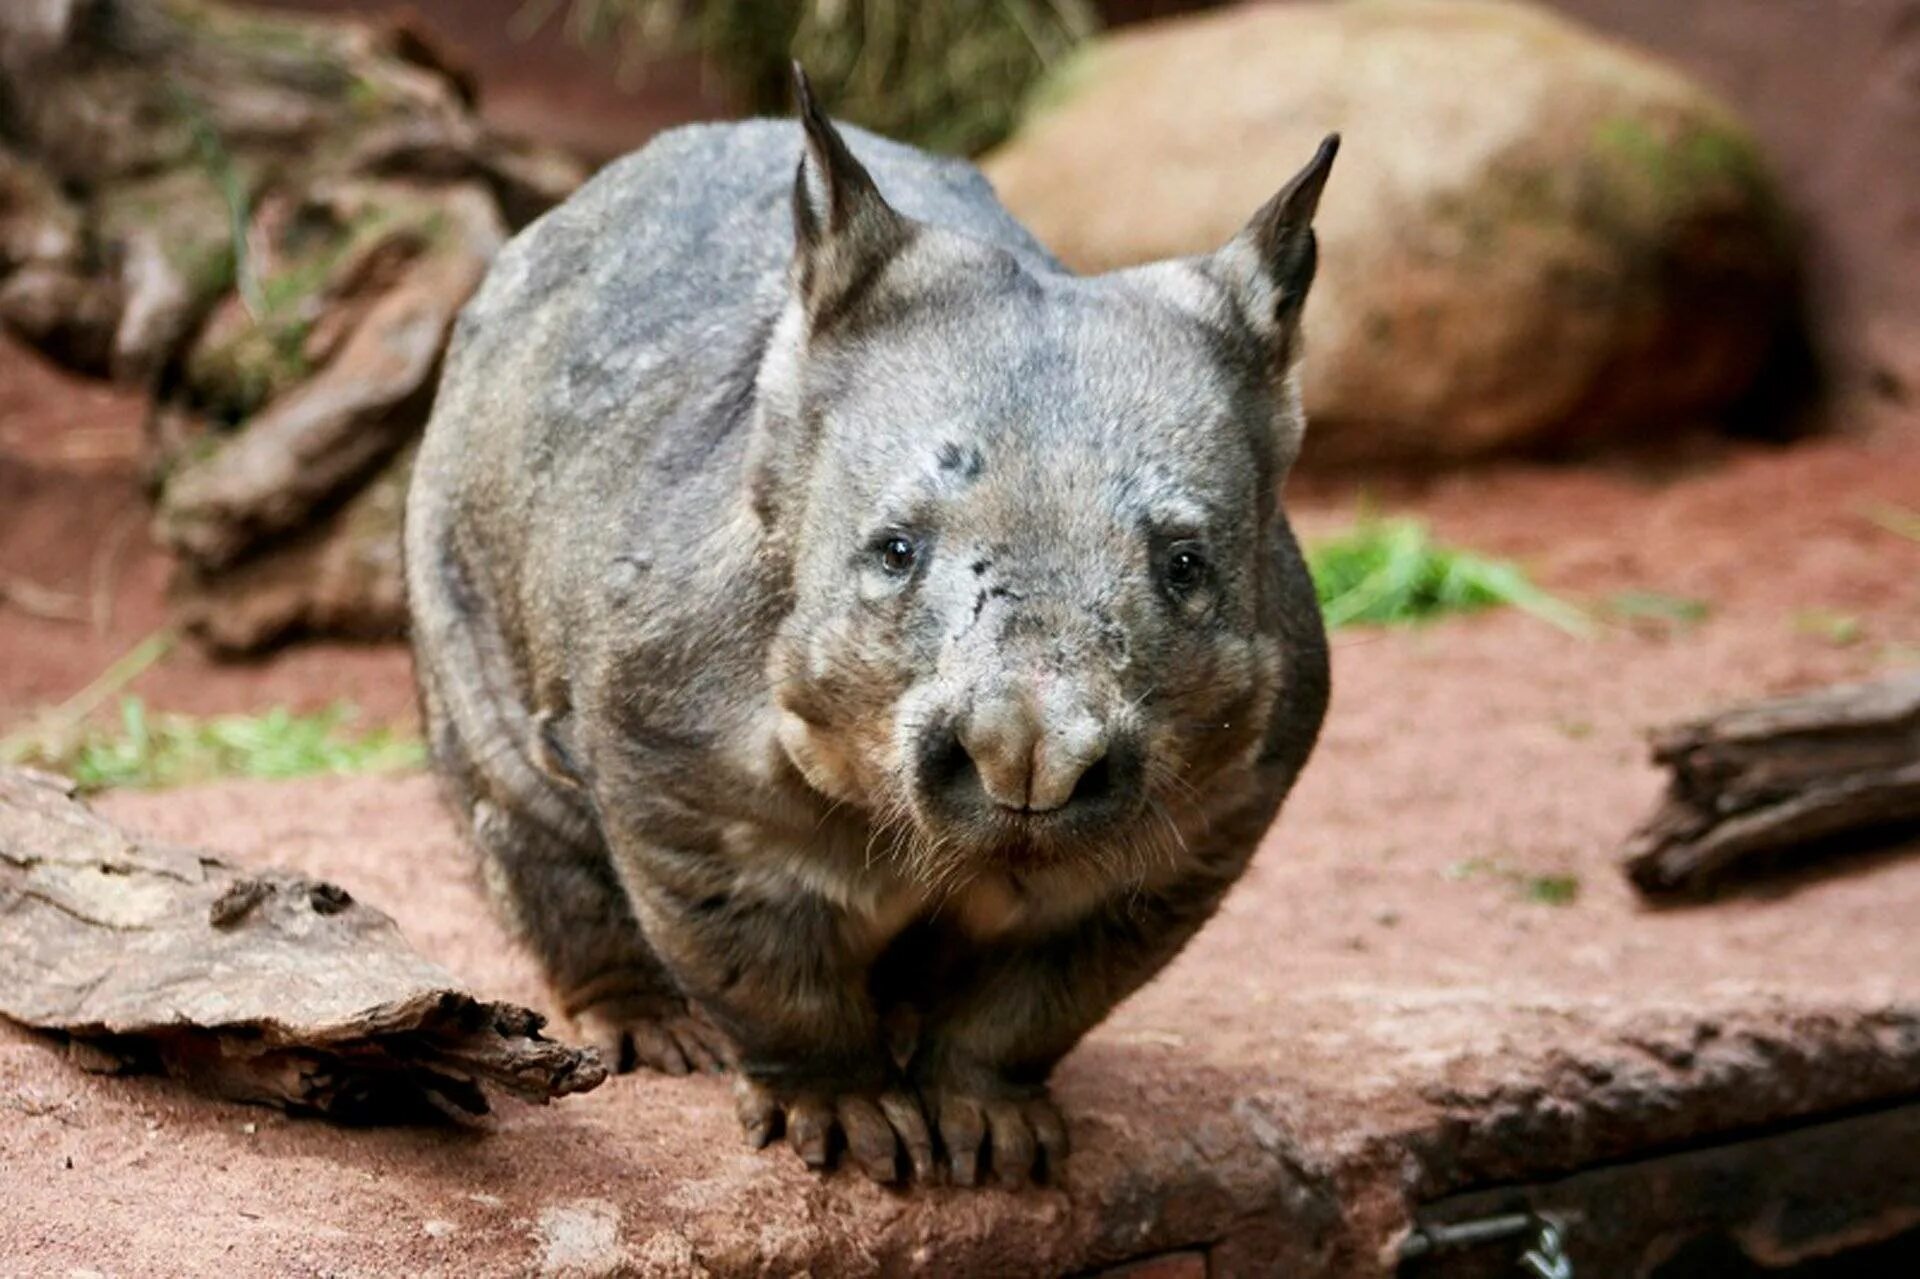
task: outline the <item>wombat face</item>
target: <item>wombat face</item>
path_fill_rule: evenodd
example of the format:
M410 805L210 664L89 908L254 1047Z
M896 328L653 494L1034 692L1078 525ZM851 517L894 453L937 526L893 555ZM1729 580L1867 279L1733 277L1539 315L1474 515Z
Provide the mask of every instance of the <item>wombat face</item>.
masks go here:
M899 218L824 120L809 111L810 158L796 191L795 294L762 377L763 419L753 468L757 507L791 574L791 606L770 660L784 748L815 788L872 813L929 883L956 883L993 864L1070 867L1099 878L1137 877L1178 851L1183 821L1208 780L1253 761L1282 686L1273 549L1279 486L1297 448L1301 420L1291 378L1296 317L1312 270L1311 212L1332 155L1330 146L1220 255L1092 279L1030 272L1006 252Z

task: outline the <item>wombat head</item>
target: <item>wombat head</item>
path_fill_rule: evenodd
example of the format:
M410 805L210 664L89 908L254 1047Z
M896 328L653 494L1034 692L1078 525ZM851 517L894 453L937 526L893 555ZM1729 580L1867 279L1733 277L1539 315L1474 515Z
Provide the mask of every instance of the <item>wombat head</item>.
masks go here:
M1312 218L1338 142L1333 138L1221 251L1090 279L1034 269L1006 250L897 214L801 85L806 146L794 192L796 245L791 298L759 377L761 410L750 468L755 508L792 587L770 664L785 750L816 789L872 813L930 882L957 882L990 865L1065 866L1115 879L1143 874L1147 855L1172 852L1201 791L1253 766L1284 688L1279 613L1314 606L1279 566L1280 489L1304 430L1295 378L1300 310L1316 267Z

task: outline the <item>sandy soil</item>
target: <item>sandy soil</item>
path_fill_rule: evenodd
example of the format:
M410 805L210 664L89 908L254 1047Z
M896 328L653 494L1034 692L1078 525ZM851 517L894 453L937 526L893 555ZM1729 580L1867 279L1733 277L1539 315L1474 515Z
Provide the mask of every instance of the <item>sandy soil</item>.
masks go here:
M809 1260L819 1275L889 1272L917 1263L1017 1273L1213 1242L1218 1270L1246 1267L1252 1246L1342 1256L1372 1208L1800 1114L1883 1100L1920 1079L1920 858L1890 854L1787 880L1707 908L1646 911L1616 873L1616 849L1661 788L1640 739L1648 726L1723 702L1920 662L1920 546L1868 518L1884 504L1920 512L1920 422L1894 423L1784 448L1692 443L1664 456L1570 469L1520 464L1364 485L1377 506L1426 515L1447 539L1524 559L1547 587L1588 605L1630 590L1699 599L1711 609L1697 625L1616 624L1583 641L1511 612L1335 639L1335 704L1320 753L1247 879L1193 949L1067 1060L1058 1079L1079 1147L1065 1192L889 1195L844 1174L822 1182L739 1147L720 1083L628 1077L550 1111L510 1107L479 1132L353 1132L198 1099L165 1082L81 1076L50 1045L11 1028L0 1037L0 1273L463 1273L783 1273ZM78 687L160 619L164 562L144 545L132 463L138 405L65 381L13 349L0 349L0 576L87 598L96 571L113 584L108 628L0 612L0 727ZM414 943L490 995L542 1001L532 968L499 939L425 778L240 783L106 800L107 811L154 833L332 877L396 915ZM135 685L157 705L206 710L351 697L380 719L410 714L401 650L327 646L232 671L177 652ZM1345 523L1363 486L1344 478L1299 482L1291 499L1309 533ZM1613 1110L1550 1105L1570 1059L1625 1088ZM1526 1095L1524 1141L1462 1101ZM1564 907L1529 899L1523 881L1538 874L1575 876L1579 895Z

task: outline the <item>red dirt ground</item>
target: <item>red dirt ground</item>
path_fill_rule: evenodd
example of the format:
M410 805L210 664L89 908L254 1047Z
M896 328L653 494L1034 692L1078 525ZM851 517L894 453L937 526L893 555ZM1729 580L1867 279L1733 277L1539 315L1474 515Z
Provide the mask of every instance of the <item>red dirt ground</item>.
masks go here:
M147 535L148 513L141 478L143 397L65 374L9 338L0 334L0 736L42 707L64 701L165 623L164 591L170 563ZM400 647L313 643L265 663L220 666L182 648L128 690L164 708L204 714L255 709L277 702L308 711L345 698L376 722L406 720L414 714L410 670ZM102 605L105 625L36 616L12 601L8 588L24 583L89 617Z
M346 1131L197 1099L164 1082L83 1077L41 1040L0 1028L0 1270L258 1274L744 1272L862 1274L919 1264L1020 1272L1214 1241L1217 1272L1259 1270L1249 1254L1293 1179L1342 1178L1444 1124L1450 1097L1544 1076L1565 1054L1621 1072L1694 1071L1671 1087L1726 1091L1709 1117L1624 1120L1535 1148L1490 1134L1442 1173L1412 1157L1347 1186L1359 1200L1510 1178L1691 1136L1687 1126L1764 1123L1767 1105L1822 1111L1859 1102L1864 1080L1828 1071L1782 1100L1733 1057L1672 1066L1710 1023L1731 1048L1846 1024L1860 1009L1911 1018L1920 1008L1920 856L1870 858L1698 909L1652 912L1639 906L1614 867L1618 846L1661 789L1641 741L1646 727L1721 703L1920 663L1920 545L1868 517L1885 505L1920 512L1920 421L1889 421L1785 448L1694 442L1665 457L1569 468L1515 463L1426 478L1300 480L1290 500L1309 536L1349 520L1361 487L1384 510L1425 515L1445 539L1524 560L1545 587L1585 604L1631 590L1702 599L1712 611L1694 627L1612 625L1581 641L1513 612L1335 637L1335 701L1323 744L1266 850L1196 946L1067 1060L1058 1082L1078 1143L1069 1192L887 1195L842 1174L822 1183L738 1147L720 1084L630 1077L547 1111L510 1107L481 1135ZM68 381L14 348L0 348L0 577L82 597L105 562L116 607L106 631L0 611L0 733L36 705L64 698L160 621L164 564L136 529L117 561L100 549L141 512L132 464L138 403ZM530 965L500 942L424 778L232 784L107 800L107 811L147 831L333 877L397 917L415 944L490 995L541 1002ZM410 715L406 657L398 647L315 646L235 671L177 652L134 686L157 706L204 711L352 698L382 720ZM1529 901L1514 877L1576 876L1572 905ZM1853 619L1850 642L1836 642L1831 614Z

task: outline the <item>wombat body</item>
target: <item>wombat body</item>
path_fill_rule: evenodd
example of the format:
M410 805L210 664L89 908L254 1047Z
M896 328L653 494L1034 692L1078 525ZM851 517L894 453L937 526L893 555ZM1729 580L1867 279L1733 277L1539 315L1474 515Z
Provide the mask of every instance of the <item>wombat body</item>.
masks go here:
M1313 268L1310 221L1330 146L1220 255L1089 280L1069 275L1000 208L976 170L851 130L845 139L807 104L803 120L683 128L610 168L508 245L460 321L410 493L406 545L416 658L433 753L498 902L541 959L563 1005L608 1053L670 1071L735 1065L750 1138L787 1137L817 1167L841 1144L871 1174L977 1177L985 1154L1014 1181L1064 1154L1065 1131L1044 1090L1057 1058L1185 944L1239 874L1311 749L1326 703L1326 652L1314 596L1277 497L1298 443L1296 319Z

